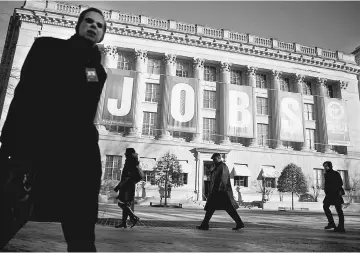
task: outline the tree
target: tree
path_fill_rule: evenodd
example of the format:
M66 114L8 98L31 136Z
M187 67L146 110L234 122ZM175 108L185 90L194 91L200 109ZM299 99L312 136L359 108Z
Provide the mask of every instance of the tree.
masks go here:
M165 205L167 205L167 192L173 187L178 187L183 185L183 173L181 167L181 165L178 160L176 155L175 155L168 152L158 160L156 166L153 171L153 180L152 180L154 184L160 186L164 186L165 192Z
M311 175L309 174L307 174L306 177L306 179L308 183L308 188L311 189L312 189L312 195L314 199L314 202L318 202L318 198L321 190L322 190L322 186L316 184L316 186L313 179Z
M357 196L357 193L359 196L360 190L360 176L359 171L355 170L349 171L351 172L348 179L348 182L343 182L344 184L345 191L348 203L351 203L352 201L353 196Z
M269 187L267 187L263 181L259 180L254 180L253 182L252 180L252 185L253 185L257 193L261 193L262 195L262 201L264 202L269 201L273 193L274 189L275 188Z
M283 192L291 192L292 194L292 210L294 210L293 197L294 192L297 196L299 196L307 192L308 192L308 190L306 178L303 173L300 167L292 163L290 163L283 169L279 178L278 179L277 187L278 191Z

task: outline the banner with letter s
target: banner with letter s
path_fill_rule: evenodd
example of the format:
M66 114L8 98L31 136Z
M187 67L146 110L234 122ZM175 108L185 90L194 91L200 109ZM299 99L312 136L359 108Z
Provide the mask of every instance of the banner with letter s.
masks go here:
M327 130L328 140L328 144L333 145L345 146L350 145L350 141L348 128L347 121L346 106L345 101L335 98L330 98L324 97Z
M186 132L191 132L196 133L196 124L198 119L197 110L198 105L197 102L197 96L199 96L199 88L198 79L192 78L187 78L172 76L166 76L165 81L166 89L169 94L165 94L165 96L169 97L169 108L167 118L168 116L168 130Z
M295 93L279 91L280 128L280 140L285 141L304 142L303 125L303 107L301 95L300 93Z
M252 103L255 103L255 101L252 101L252 87L248 86L242 86L230 84L229 95L229 122L228 135L231 136L250 138L253 138L254 133L253 132L253 114Z
M102 124L123 125L128 126L133 125L132 118L132 112L133 114L132 106L133 88L136 75L134 71L115 69L108 69L107 74L108 74L107 79L105 85L105 93L103 110L102 119Z

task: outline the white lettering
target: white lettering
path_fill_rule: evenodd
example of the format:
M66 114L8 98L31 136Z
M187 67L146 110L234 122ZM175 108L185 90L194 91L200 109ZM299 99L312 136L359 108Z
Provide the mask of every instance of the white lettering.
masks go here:
M229 93L229 123L231 127L250 127L252 122L252 116L250 112L250 111L246 109L249 107L250 103L249 97L247 93L238 91L230 90Z
M177 83L173 88L171 92L171 114L174 119L180 122L187 122L191 120L194 116L195 104L195 93L192 87L189 85L185 83Z
M108 98L107 107L108 110L111 115L116 116L123 116L127 115L130 111L131 107L131 103L133 86L133 81L134 79L130 77L124 77L123 88L122 92L121 105L119 109L118 106L118 99L116 99Z
M293 98L283 98L281 102L281 113L283 114L281 117L281 129L286 133L295 134L293 133L298 133L302 134L303 132L302 127L303 129L301 118L295 114L295 111L299 111L300 110L300 106L298 101Z

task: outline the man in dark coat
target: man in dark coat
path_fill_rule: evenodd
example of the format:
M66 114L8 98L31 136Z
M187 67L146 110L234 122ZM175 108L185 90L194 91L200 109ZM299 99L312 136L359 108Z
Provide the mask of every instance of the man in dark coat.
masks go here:
M76 34L67 40L48 37L37 38L31 48L25 60L21 71L20 80L16 88L2 132L1 139L0 160L5 163L9 160L27 161L36 172L33 188L34 207L33 219L39 221L61 221L65 239L68 245L68 251L96 251L94 231L98 213L98 197L102 174L100 153L98 144L99 134L94 124L94 120L99 100L107 75L101 63L101 55L96 44L103 40L106 29L106 24L101 10L90 8L80 14L75 30Z
M209 193L206 204L204 208L206 212L204 219L200 226L197 226L198 229L205 230L209 230L209 222L216 209L217 210L225 210L232 218L236 223L236 227L232 230L238 230L244 228L244 224L241 219L236 210L239 206L234 199L230 181L230 177L228 168L226 164L222 162L221 155L218 153L214 153L211 157L215 166L211 170L211 176L210 180Z
M345 232L344 225L344 215L342 209L342 205L344 202L342 197L343 187L342 189L343 183L340 174L332 169L333 167L331 161L327 161L322 164L326 172L324 173L325 179L325 184L324 191L326 195L323 202L323 208L325 213L328 220L328 224L324 229L329 229L334 228L334 231L339 232ZM339 220L339 225L336 227L332 214L330 210L330 205L334 205L338 214Z
M122 173L120 183L113 190L120 193L117 198L119 201L118 205L123 209L122 218L122 223L115 226L117 228L126 228L127 226L126 221L129 215L132 222L131 227L135 226L139 219L134 213L131 207L134 206L135 189L135 185L144 177L144 173L141 170L139 163L138 155L133 148L127 148L125 153L126 159L124 167Z

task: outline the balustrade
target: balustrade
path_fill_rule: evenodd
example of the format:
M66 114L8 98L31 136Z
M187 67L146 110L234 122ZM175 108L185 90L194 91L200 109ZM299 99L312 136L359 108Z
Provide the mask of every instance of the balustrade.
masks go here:
M248 42L247 35L248 34L243 34L234 32L230 32L229 35L229 39L231 40L243 42L246 43L244 42Z
M79 6L72 5L60 3L57 3L56 8L57 11L65 13L72 15L79 15L80 13L81 7Z
M316 48L306 47L308 46L302 46L301 44L301 52L305 54L314 55L316 55Z
M178 23L178 21L176 25L176 30L183 32L191 33L195 33L196 31L196 27L195 25L191 25L182 23Z
M158 19L148 18L148 25L155 27L166 29L168 28L168 21L166 20L162 20Z
M213 37L222 38L222 30L210 28L205 27L204 30L204 34L208 36Z
M254 37L254 43L258 45L266 46L267 47L271 47L272 45L272 40L270 39L259 37Z
M135 15L123 13L119 13L119 17L118 18L121 22L132 23L136 24L140 23L140 17L139 15Z
M289 51L294 51L294 43L290 43L282 42L278 41L278 48Z

